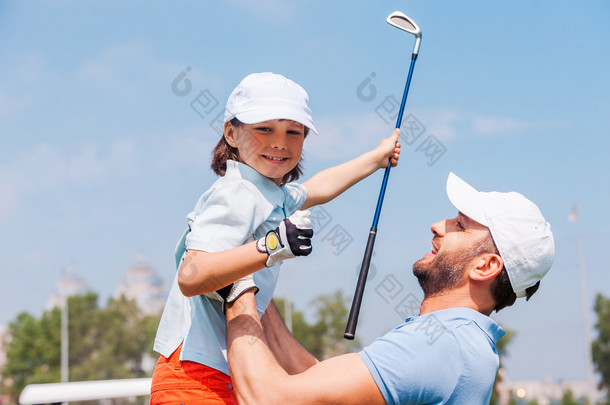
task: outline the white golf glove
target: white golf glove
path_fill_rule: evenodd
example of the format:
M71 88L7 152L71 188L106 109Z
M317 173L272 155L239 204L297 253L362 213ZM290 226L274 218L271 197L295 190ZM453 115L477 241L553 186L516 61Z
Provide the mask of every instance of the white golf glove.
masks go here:
M222 305L223 312L225 313L226 305L233 302L244 293L252 289L255 289L255 295L258 291L258 288L255 284L253 278L253 274L249 274L233 283L214 292L205 294L208 298L220 301Z
M313 231L310 218L309 219L310 211L296 211L293 215L281 222L277 228L273 231L268 232L266 236L257 241L257 249L261 252L269 255L265 266L270 267L281 261L299 256L305 256L311 253L312 248L311 243L311 238L313 235Z
M253 274L249 274L238 280L216 291L204 294L207 297L211 299L220 301L222 304L223 313L225 310L226 304L234 301L245 292L251 289L255 289L255 295L258 291L258 288L255 284L253 278ZM255 240L252 236L243 243L248 243Z

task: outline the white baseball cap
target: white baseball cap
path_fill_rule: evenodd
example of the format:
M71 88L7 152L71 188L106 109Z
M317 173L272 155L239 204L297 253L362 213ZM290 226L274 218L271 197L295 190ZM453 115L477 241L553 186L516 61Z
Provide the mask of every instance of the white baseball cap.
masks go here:
M465 215L488 228L503 260L514 292L519 297L524 297L527 289L541 280L551 267L554 259L554 241L550 224L545 220L537 206L518 192L479 192L452 172L447 178L446 191L449 199L453 206Z
M281 75L268 72L254 73L246 76L232 92L229 97L226 105L224 119L225 123L235 118L246 124L252 124L274 119L287 119L299 122L317 134L312 118L311 111L308 105L309 100L306 92L300 85Z

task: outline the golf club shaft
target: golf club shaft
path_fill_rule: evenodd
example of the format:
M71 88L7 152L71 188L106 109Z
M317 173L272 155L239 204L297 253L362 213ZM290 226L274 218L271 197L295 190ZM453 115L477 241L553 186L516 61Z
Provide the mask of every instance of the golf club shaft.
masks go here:
M377 227L390 172L391 168L390 161L385 171L379 196L372 226L370 230L363 260L361 267L357 284L344 335L344 339L353 340L355 337L355 331L357 324L370 264L377 232ZM400 128L414 66L417 57L417 53L413 53L406 83L396 124L396 128Z

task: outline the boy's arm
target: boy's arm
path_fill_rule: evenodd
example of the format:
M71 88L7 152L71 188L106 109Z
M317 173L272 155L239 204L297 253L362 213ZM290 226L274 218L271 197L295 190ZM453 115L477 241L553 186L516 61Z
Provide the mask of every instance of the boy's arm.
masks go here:
M393 166L396 166L400 152L400 144L398 141L399 129L395 129L391 136L385 139L374 149L352 160L334 167L321 171L302 184L307 190L307 198L301 210L330 201L364 178L381 168L386 168L390 160Z
M306 370L319 361L299 343L289 331L280 315L275 303L272 300L267 309L261 318L261 323L263 328L264 336L270 349L281 366L288 374L297 374Z
M282 221L274 231L267 233L266 237L229 250L211 253L193 249L188 250L180 266L178 276L178 284L181 291L187 297L214 292L246 276L267 266L272 266L281 261L299 256L307 256L311 251L311 239L313 232L307 213L299 211L288 218Z
M366 365L359 355L354 353L336 357L317 363L301 374L288 375L277 362L265 340L255 304L253 292L246 292L233 303L227 306L227 341L229 368L239 403L244 404L366 404L370 405L385 404L384 399Z
M180 267L178 277L178 284L183 294L188 297L216 291L247 275L264 268L268 258L267 254L259 252L255 241L241 246L224 251L212 253L196 250L188 250Z

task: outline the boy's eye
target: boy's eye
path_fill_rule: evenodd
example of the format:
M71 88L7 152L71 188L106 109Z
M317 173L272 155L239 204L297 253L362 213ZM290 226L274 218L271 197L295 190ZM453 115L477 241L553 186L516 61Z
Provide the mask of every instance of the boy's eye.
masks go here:
M263 127L256 127L255 129L258 131L266 132L270 132L271 130L271 128L270 127L266 127L262 126Z
M302 131L296 130L291 130L287 131L289 133L287 134L294 135L302 135L303 133Z

